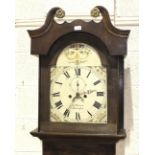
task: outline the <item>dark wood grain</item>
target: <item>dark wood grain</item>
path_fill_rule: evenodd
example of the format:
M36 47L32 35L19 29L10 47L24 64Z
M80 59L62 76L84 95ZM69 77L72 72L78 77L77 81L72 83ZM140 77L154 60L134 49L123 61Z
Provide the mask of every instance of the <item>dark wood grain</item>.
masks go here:
M108 133L106 132L113 133L117 133L118 112L117 105L119 104L118 101L119 80L118 67L119 60L117 55L114 57L109 55L108 51L104 44L101 40L89 34L80 32L73 32L72 34L66 35L59 39L50 49L48 55L40 55L39 60L40 58L40 86L41 84L40 93L40 104L39 106L40 110L39 116L40 124L39 129L42 131L51 131L49 130L60 132L63 127L63 131L67 132L78 133L76 132L83 133ZM64 48L68 45L76 42L83 42L88 44L94 47L98 51L101 58L102 64L107 67L107 79L108 85L107 83L108 95L108 124L104 125L105 124L97 124L95 125L93 124L61 123L54 123L49 121L49 112L50 103L49 99L50 85L50 66L55 65L57 58L60 54L63 48Z
M93 21L87 22L80 20L76 20L70 23L64 22L63 24L59 24L54 21L54 17L56 12L59 8L54 8L50 10L48 14L45 22L43 26L36 30L29 30L28 32L31 38L31 54L35 54L39 55L39 108L38 129L31 132L32 135L39 138L43 141L43 155L115 155L115 148L116 142L126 136L124 128L124 57L127 52L127 40L130 30L121 30L114 27L111 22L108 12L104 7L98 6L98 8L103 18L101 22L97 23ZM50 112L50 102L49 98L50 86L50 66L55 65L58 57L63 49L68 45L77 42L82 42L94 47L98 52L102 61L102 65L107 67L107 84L108 106L108 124L98 124L76 123L58 123L50 122L49 118ZM82 29L79 31L74 31L74 26L81 26Z
M90 34L95 36L101 40L106 46L108 50L111 55L125 55L127 50L127 46L126 45L129 32L128 30L121 30L114 27L111 23L108 12L107 11L104 7L99 6L98 8L99 8L103 17L102 22L98 23L96 23L93 21L87 22L80 20L76 20L70 23L65 22L62 24L58 24L54 21L53 16L54 18L55 12L60 8L54 8L50 10L48 14L44 25L40 28L36 30L28 30L28 32L31 38L31 53L33 54L37 54L44 55L48 54L50 48L53 43L57 40L63 36L70 33L75 32L74 30L74 26L81 26L82 28L81 32L89 33Z
M125 136L126 136L124 131L118 134L108 135L84 135L78 134L73 136L68 134L64 135L54 134L56 135L46 132L38 132L37 128L36 130L32 131L31 133L32 135L40 138L43 142L43 155L58 155L56 154L65 155L115 155L115 143L120 139L125 138Z

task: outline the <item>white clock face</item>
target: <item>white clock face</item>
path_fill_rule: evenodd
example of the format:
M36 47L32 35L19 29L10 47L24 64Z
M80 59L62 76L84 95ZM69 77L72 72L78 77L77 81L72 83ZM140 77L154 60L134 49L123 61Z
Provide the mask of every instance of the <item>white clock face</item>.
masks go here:
M81 66L79 62L79 57L76 58L74 65L62 66L51 67L51 73L50 96L50 121L55 122L63 122L96 123L107 123L107 77L106 68L101 66ZM79 52L82 50L78 48L73 52ZM81 48L87 45L86 44L82 44ZM64 51L67 52L66 48ZM87 50L89 50L88 45ZM83 49L83 54L85 49ZM84 54L83 56L84 59Z

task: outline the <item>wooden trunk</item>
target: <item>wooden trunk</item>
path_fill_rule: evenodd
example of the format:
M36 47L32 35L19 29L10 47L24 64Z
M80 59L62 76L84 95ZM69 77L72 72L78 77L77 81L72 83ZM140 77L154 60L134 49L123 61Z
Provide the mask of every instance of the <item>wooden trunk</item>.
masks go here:
M39 133L37 129L33 131L32 130L31 134L36 137L40 138L42 140L43 148L43 155L115 155L116 149L115 149L117 141L120 139L126 138L125 137L125 131L123 131L120 133L116 135L94 135L90 136L85 135L81 136L77 134L78 135L59 135L55 133L40 132Z

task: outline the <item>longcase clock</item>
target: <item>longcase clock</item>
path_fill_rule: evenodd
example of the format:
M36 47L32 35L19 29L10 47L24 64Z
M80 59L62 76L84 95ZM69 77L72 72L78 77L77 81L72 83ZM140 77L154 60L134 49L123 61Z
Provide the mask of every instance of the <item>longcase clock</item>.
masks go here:
M44 25L40 28L36 30L29 30L28 32L31 38L31 54L39 55L39 111L38 128L31 132L32 135L41 139L43 144L43 155L115 155L115 147L118 140L125 138L126 134L123 126L124 116L124 57L127 53L127 41L129 30L119 30L112 25L107 11L104 7L98 6L91 11L92 19L100 15L102 18L100 22L95 22L92 20L88 22L81 20L75 20L71 22L64 22L60 24L55 21L55 17L62 18L65 16L65 12L60 8L54 8L49 11Z

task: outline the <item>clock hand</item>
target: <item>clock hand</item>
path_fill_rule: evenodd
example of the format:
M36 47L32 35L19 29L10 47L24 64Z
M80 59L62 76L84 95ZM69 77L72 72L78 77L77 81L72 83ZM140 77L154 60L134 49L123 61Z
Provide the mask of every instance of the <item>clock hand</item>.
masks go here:
M67 109L67 110L71 110L69 109L73 106L74 102L72 102Z
M85 93L90 94L97 91L95 90L87 90L88 91Z
M76 93L76 96L73 98L72 102L75 102L76 99L81 99L82 103L84 101L82 97L81 98L80 93Z
M81 93L80 94L80 95L89 94L90 94L97 91L98 90L88 90L86 91L85 91Z
M83 98L79 96L81 95L78 93L75 94L77 95L73 98L71 103L67 109L69 111L74 104L76 99L81 99L82 103L83 102Z
M68 108L67 107L67 111L68 109L69 111L74 104L74 100L75 101L77 94L72 100L72 101Z
M75 100L80 98L79 93L76 93L76 95L72 100L71 104L69 105L68 110L71 108L75 101Z
M80 87L79 81L76 82L77 90L77 94L79 91L79 85Z

